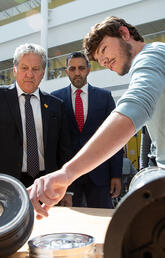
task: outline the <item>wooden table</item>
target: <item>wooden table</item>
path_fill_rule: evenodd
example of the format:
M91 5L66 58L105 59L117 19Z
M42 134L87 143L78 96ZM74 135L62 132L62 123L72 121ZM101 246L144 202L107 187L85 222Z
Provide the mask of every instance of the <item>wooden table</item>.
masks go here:
M101 253L105 237L106 231L112 216L114 210L108 209L83 208L57 207L55 207L50 210L50 214L48 218L45 218L39 221L35 219L34 221L34 225L31 236L30 236L29 240L37 236L42 235L54 233L63 233L61 232L70 233L81 233L90 235L96 238L95 239L98 254ZM29 258L28 251L28 241L22 248L18 250L16 254L11 255L10 258ZM102 257L98 255L97 257Z

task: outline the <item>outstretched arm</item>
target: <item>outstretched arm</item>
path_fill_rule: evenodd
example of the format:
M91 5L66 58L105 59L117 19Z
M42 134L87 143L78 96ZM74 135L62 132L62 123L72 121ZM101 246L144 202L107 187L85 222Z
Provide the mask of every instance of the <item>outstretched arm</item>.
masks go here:
M68 186L76 179L82 175L87 173L92 170L99 165L112 156L122 148L135 133L135 128L132 121L127 117L117 112L112 112L96 132L83 148L68 162L62 167L62 169L47 175L36 180L34 184L28 189L30 198L35 209L39 215L48 216L48 209L52 206L58 203L63 197ZM40 206L39 200L44 204Z

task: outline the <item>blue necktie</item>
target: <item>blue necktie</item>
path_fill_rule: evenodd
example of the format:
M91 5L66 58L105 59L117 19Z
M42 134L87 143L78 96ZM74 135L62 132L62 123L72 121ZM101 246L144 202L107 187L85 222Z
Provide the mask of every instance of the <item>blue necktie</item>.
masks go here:
M26 130L27 148L27 170L28 174L34 178L36 177L39 172L39 160L38 151L37 140L36 131L33 113L32 107L30 101L30 99L32 95L24 94L23 94L25 97L25 116Z

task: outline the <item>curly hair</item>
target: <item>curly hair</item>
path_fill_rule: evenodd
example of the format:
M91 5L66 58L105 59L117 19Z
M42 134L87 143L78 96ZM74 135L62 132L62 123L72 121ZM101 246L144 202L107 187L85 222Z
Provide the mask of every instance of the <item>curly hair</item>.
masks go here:
M124 26L128 28L130 35L135 39L133 40L144 42L144 40L135 27L130 24L127 23L124 19L118 18L114 16L110 16L100 23L99 23L92 27L91 28L90 32L86 35L83 41L83 46L85 53L88 57L90 61L95 61L94 57L93 56L100 43L104 37L104 36L108 35L106 36L121 38L121 35L119 29L122 26Z

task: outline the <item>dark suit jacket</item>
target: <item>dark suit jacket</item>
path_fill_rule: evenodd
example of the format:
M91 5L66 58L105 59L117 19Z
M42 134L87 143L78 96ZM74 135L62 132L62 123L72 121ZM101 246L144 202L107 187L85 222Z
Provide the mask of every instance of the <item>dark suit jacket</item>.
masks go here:
M89 85L88 88L88 110L87 119L85 123L84 127L81 133L80 132L77 125L72 105L71 92L71 86L69 85L68 87L52 92L53 95L58 97L62 99L65 103L68 116L69 128L72 146L72 152L74 156L91 137L102 123L115 107L115 104L110 92L100 88ZM115 177L121 177L122 171L123 153L124 152L120 151L110 159L102 164L92 171L89 175L93 182L97 185L109 185L110 181L110 178Z
M23 137L22 124L17 92L15 85L0 87L0 173L3 173L11 175L19 179L21 175L22 164L23 154ZM43 136L45 160L45 171L48 173L56 170L62 166L70 157L70 141L68 133L66 130L66 113L64 109L64 105L62 101L46 93L40 91L41 109L42 118L43 124ZM44 104L47 104L47 108L46 108Z

